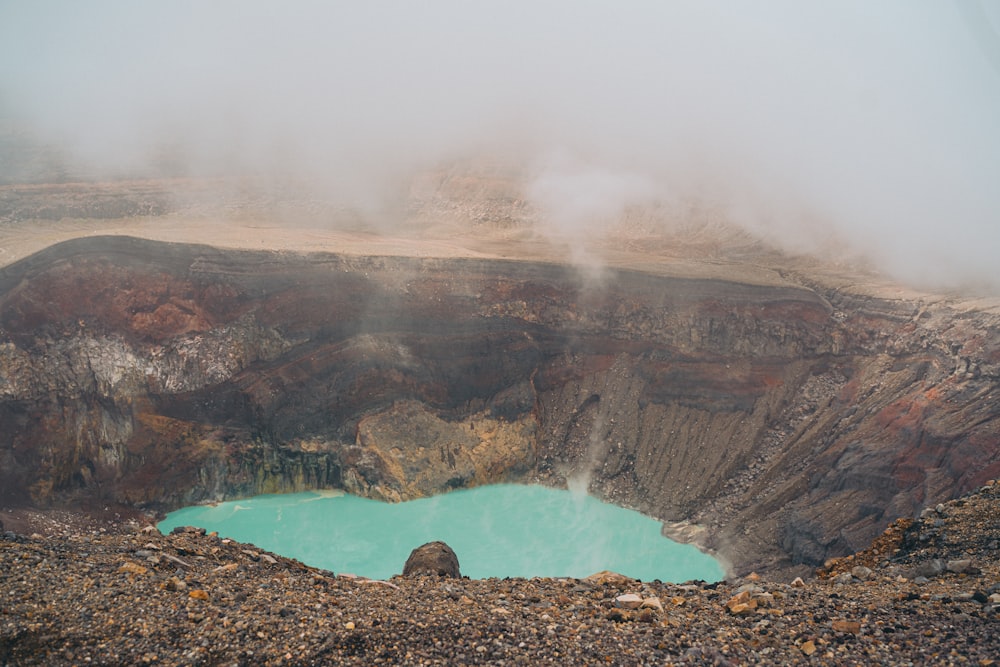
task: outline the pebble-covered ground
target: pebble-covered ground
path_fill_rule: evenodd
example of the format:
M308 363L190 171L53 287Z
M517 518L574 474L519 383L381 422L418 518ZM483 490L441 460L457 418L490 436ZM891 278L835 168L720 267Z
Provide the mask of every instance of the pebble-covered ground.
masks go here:
M474 580L420 576L383 582L340 576L194 529L166 536L133 518L100 525L44 513L27 518L48 531L28 535L9 530L0 538L0 665L120 665L533 664L686 664L705 665L781 664L990 665L1000 660L1000 483L926 511L918 521L896 523L866 552L831 563L814 579L779 582L753 576L720 584L639 582L608 573L584 579Z

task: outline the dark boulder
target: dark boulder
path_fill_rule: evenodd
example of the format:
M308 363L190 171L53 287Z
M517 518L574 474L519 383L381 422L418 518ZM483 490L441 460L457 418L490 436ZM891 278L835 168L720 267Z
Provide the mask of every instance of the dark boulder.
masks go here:
M403 576L426 574L457 578L461 578L458 559L456 554L445 542L435 541L423 545L414 549L404 565Z

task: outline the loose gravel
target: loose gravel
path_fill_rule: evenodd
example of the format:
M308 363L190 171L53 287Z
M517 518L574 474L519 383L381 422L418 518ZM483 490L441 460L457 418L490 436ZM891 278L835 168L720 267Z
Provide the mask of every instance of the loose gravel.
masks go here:
M939 664L990 665L1000 658L1000 566L996 555L1000 530L1000 485L990 484L964 498L932 508L916 521L895 523L868 551L830 563L814 578L781 583L754 575L730 582L674 584L638 581L607 572L584 579L458 579L434 576L396 577L387 582L337 575L191 527L166 536L133 517L103 524L48 520L46 535L7 531L0 540L0 665L323 665L327 664L492 665L587 664L627 665L862 664L905 665Z

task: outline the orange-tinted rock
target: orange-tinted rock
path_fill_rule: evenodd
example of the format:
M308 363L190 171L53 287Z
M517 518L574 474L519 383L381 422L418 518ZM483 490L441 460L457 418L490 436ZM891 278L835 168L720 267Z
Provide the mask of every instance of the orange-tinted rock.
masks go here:
M831 626L834 631L853 634L857 634L860 632L861 628L860 622L844 620L835 620L831 622Z

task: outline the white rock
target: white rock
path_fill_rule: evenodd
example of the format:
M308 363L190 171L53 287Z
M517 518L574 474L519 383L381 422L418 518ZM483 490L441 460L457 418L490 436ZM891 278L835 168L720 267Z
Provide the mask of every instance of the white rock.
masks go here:
M616 606L620 608L631 609L639 608L643 602L643 598L639 595L632 593L629 593L618 596L616 599Z

